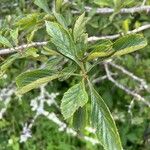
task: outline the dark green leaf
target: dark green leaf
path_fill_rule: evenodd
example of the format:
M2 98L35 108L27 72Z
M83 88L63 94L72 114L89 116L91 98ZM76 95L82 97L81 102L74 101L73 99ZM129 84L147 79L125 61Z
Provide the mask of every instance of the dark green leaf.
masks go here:
M92 110L91 116L92 126L96 129L96 133L99 139L105 150L122 150L122 148L119 135L114 121L112 116L107 106L101 97L92 86L90 83L91 99L91 112Z
M62 67L61 64L63 60L63 58L59 56L60 57L50 57L46 63L44 65L45 67L43 68L47 68L46 69L55 71Z
M86 125L87 120L86 111L86 107L85 106L81 108L80 106L79 109L74 113L73 118L73 125L74 129L79 130L77 131L84 129Z
M33 2L47 13L51 13L49 8L47 0L35 0L35 2Z
M61 81L68 79L77 69L77 65L74 63L72 63L70 64L61 71L61 74L65 74L64 75L61 79Z

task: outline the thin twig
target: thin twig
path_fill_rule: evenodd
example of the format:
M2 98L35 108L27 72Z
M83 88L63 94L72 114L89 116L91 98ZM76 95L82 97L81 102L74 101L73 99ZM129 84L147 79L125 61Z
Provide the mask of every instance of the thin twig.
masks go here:
M107 75L105 75L100 77L99 77L93 80L92 82L93 84L98 83L106 79L107 79Z
M44 46L49 42L45 41L43 42L35 42L28 44L21 45L17 47L11 48L1 49L0 52L0 56L9 54L14 53L18 51L26 49L32 47ZM88 42L92 42L104 39L115 39L123 35L121 34L117 34L113 35L109 35L97 37L93 36L88 38ZM150 24L146 24L148 25L144 25L138 28L131 31L128 31L127 34L130 34L137 33L150 28Z
M18 7L18 3L13 3L15 4L3 5L0 7L1 9L10 8Z
M122 14L126 14L139 12L146 11L144 12L149 12L150 10L150 5L146 5L148 6L142 6L127 8L122 8L119 13ZM97 8L96 11L97 14L110 14L114 12L116 10L112 8ZM94 9L92 7L86 6L85 9L86 12L89 12ZM77 14L77 11L76 12Z
M62 122L56 115L56 114L52 112L53 113L49 113L49 112L44 110L43 115L48 118L48 119L52 121L57 125L59 126L59 131L66 131L66 133L72 135L72 136L76 136L79 134L73 129L68 127L66 123ZM84 140L89 142L94 145L97 144L99 144L99 141L97 139L90 137L86 136L82 136L82 137Z
M112 39L110 40L116 39L123 35L124 34L115 34L113 35L99 36L100 37L94 36L92 36L87 39L89 40L87 41L92 42L105 39ZM144 25L138 28L127 32L126 34L132 34L140 32L150 28L150 24L146 24L148 25Z
M16 47L3 49L0 50L0 55L5 55L17 52L18 51L26 49L32 47L44 46L45 45L49 42L45 41L43 42L35 42L28 44L21 45Z
M115 62L109 61L108 64L116 68L121 71L123 71L121 72L127 75L132 78L132 79L137 81L141 83L139 84L141 84L143 88L148 89L148 86L145 80L141 78L138 77L131 72L130 72L123 67L114 63Z
M146 0L143 0L143 2L141 6L128 8L122 8L120 11L121 15L122 14L134 13L144 11L149 12L150 10L150 5L145 6ZM97 14L110 14L114 12L116 10L112 8L97 8L96 11ZM16 4L10 5L2 6L2 8L17 7L20 5L18 3L14 3ZM85 11L88 12L92 11L93 8L88 6L85 6ZM78 11L72 10L72 13L77 14L81 12ZM25 2L27 3L30 1ZM70 1L65 1L68 2Z
M120 34L116 34L114 35L107 35L96 37L98 36L92 36L88 38L88 42L94 42L99 40L108 39L112 39L110 40L116 39L122 35Z
M132 91L126 87L119 83L113 78L112 77L108 68L108 64L106 61L104 64L105 69L108 79L109 80L114 83L117 87L123 90L128 94L133 96L137 98L136 100L143 102L143 103L149 107L150 107L150 103L143 98L142 96L137 93L133 91Z
M93 84L98 83L108 78L107 75L106 75L99 77L93 80L92 82ZM118 74L116 73L111 73L112 76L116 76Z

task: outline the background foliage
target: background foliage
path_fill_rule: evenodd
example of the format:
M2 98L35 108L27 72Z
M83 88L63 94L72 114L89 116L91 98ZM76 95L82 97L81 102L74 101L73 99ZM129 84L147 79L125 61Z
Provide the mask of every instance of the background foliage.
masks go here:
M0 36L0 45L1 49L8 47L21 45L25 43L30 43L36 41L48 41L48 36L46 33L44 25L45 21L51 21L56 20L52 12L55 10L59 13L61 13L65 19L67 26L72 27L78 16L84 12L85 5L93 8L93 10L85 14L88 20L86 24L86 29L89 36L112 35L118 33L126 33L145 24L149 24L150 22L149 12L142 12L131 14L121 14L117 12L122 8L125 7L141 6L143 2L142 0L127 0L123 1L119 0L82 0L84 1L77 0L60 2L62 0L56 0L57 5L54 5L55 2L50 0L43 0L42 4L39 0L34 1L16 0L1 0L0 9L0 34L9 40L8 41ZM32 137L28 139L25 143L20 143L20 137L23 126L26 122L30 123L35 114L31 109L30 100L39 95L39 89L35 89L25 95L21 98L18 98L14 93L11 97L11 100L3 117L0 121L0 149L8 150L31 149L39 150L43 149L50 150L72 150L76 149L83 150L99 150L103 149L100 144L93 144L83 139L82 136L72 136L64 131L60 132L57 125L43 116L39 116L34 123L32 129ZM131 150L148 150L150 146L150 116L149 114L150 108L126 93L117 87L113 83L106 79L95 83L95 87L101 94L111 111L118 127L124 149ZM39 68L48 61L47 57L50 52L46 51L46 47L33 47L28 49L24 52L20 51L12 56L8 55L1 57L1 64L9 57L6 64L1 67L1 75L0 86L1 90L9 85L14 84L15 77L26 70ZM133 73L137 76L143 78L149 85L150 81L150 58L150 30L146 30L142 32L148 41L148 45L140 51L120 57L114 59L114 62L122 66ZM59 96L55 99L60 106L60 100L63 94L69 87L77 83L77 78L71 78L65 81L57 81L49 83L46 87L46 90L50 93L55 93L59 92ZM127 76L110 66L110 70L117 75L113 78L119 82L137 91L140 89L135 82ZM92 70L91 74L94 73L93 80L106 74L103 64L101 64ZM110 7L115 9L115 13L102 15L103 14L96 14L96 7ZM60 110L56 107L45 107L50 112L55 112L59 119L63 120ZM148 102L150 98L149 90L141 90L140 93ZM84 135L95 138L95 136L88 131L83 131ZM3 102L1 99L0 103L0 108L3 108ZM150 5L150 1L146 0L146 5ZM43 4L47 2L48 8ZM130 102L134 99L133 106ZM73 10L79 12L73 14ZM2 100L6 97L0 97Z

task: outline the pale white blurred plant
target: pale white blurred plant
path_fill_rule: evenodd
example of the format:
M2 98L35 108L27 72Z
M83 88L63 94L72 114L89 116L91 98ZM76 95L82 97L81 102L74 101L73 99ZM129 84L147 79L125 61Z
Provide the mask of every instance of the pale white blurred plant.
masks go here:
M26 122L24 126L23 125L23 130L20 137L20 142L23 143L21 142L26 142L28 138L33 137L31 135L31 131Z
M58 106L56 102L56 97L60 94L58 93L53 93L49 94L44 85L40 87L40 95L31 100L30 106L31 106L32 111L35 111L36 113L34 117L30 122L29 124L25 123L23 126L23 131L21 132L20 139L20 143L25 142L29 139L28 138L32 137L32 134L31 129L33 125L37 118L38 117L41 115L45 116L46 118L55 123L58 127L58 131L62 132L63 131L64 131L72 136L77 136L77 132L74 129L67 127L67 124L61 121L54 112L49 112L45 110L44 111L44 106L46 103L49 107L53 105L57 107L58 109ZM83 136L82 138L86 141L88 141L92 143L94 146L94 144L98 144L99 142L98 140L87 136ZM95 129L88 127L84 128L89 132L91 133L95 133Z
M10 85L0 90L0 104L2 105L2 109L0 106L0 119L2 119L4 114L6 111L9 104L11 100L12 95L15 93L15 86L12 84L10 84Z
M23 127L23 130L20 137L20 142L23 143L21 142L26 142L28 138L32 137L31 129L34 123L38 116L42 115L46 115L50 113L44 110L44 104L46 104L47 102L48 106L54 105L53 104L57 106L58 108L56 101L55 102L56 97L60 94L58 93L53 93L49 94L45 87L45 85L44 85L40 87L40 95L31 100L30 104L31 108L31 110L36 112L36 114L32 120L31 120L30 124L25 123Z

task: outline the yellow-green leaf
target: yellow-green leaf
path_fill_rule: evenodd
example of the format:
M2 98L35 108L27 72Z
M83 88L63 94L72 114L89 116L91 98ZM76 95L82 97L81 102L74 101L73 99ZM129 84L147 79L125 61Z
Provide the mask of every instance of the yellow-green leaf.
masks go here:
M18 28L14 30L12 30L10 31L10 35L16 46L18 45L18 30L19 32Z
M144 35L136 34L130 34L132 35L127 35L118 39L118 41L117 39L113 45L113 49L116 51L112 56L112 57L117 56L119 56L130 53L145 47L147 45L147 41L146 40L143 36Z
M60 14L55 12L53 13L57 21L66 29L67 29L67 24L65 18Z
M80 16L79 16L75 23L73 31L74 39L76 42L78 38L84 33L85 27L85 22L86 24L85 19L85 13L84 13Z
M101 41L92 47L93 50L90 52L87 58L87 60L91 60L99 57L105 57L109 56L114 53L114 49L112 47L113 43L109 40L103 40Z
M88 96L85 89L84 84L81 82L71 87L68 91L64 93L64 95L62 99L61 107L61 111L65 119L69 118L74 114L76 110L78 110L79 107L83 107L87 102L88 100Z
M1 35L0 36L0 43L5 46L10 47L14 47L12 45L8 40L8 39Z
M57 74L53 75L50 74L53 74L49 72L51 71L44 69L42 69L40 70L29 71L21 74L16 78L16 83L18 87L17 95L18 94L23 94L33 89L38 87L43 84L58 78L61 76Z

